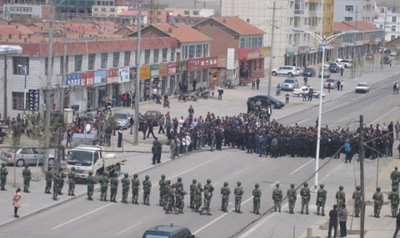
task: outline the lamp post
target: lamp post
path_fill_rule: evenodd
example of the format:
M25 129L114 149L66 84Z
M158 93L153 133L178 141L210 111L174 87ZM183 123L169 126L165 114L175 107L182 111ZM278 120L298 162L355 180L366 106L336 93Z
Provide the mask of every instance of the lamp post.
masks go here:
M322 59L321 66L322 68L320 80L320 86L319 107L318 119L317 140L316 156L315 173L315 189L319 188L318 187L319 165L320 142L321 127L322 111L322 102L323 82L324 70L325 53L326 45L330 43L335 39L345 34L353 33L356 31L352 31L344 32L327 37L323 37L309 31L307 31L301 28L294 28L291 30L295 32L306 33L310 35L317 40L322 47Z
M26 102L27 86L27 66L26 64L24 65L18 65L18 67L22 69L24 72L24 109L23 113L24 123L25 125L26 119Z

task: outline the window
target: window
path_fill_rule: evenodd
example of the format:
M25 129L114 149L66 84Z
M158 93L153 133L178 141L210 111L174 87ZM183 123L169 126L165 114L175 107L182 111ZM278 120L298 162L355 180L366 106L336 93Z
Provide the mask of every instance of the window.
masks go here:
M22 65L22 66L26 65L27 70L26 74L29 75L29 57L12 57L13 63L13 74L16 75L25 75L24 70L17 65Z
M246 39L242 38L240 40L240 48L245 48L245 40Z
M391 35L391 40L392 40L396 39L396 35Z
M114 52L113 55L113 67L118 67L119 63L119 61L120 53L118 52Z
M88 57L88 70L94 70L95 62L96 54L89 54Z
M131 53L130 51L125 51L124 54L124 66L129 66L130 63Z
M115 12L115 8L110 8L110 12Z
M184 15L190 15L190 11L186 10L184 11Z
M202 53L202 45L196 45L196 57L199 58L201 57Z
M383 29L383 25L379 25L379 28L382 29Z
M154 49L153 52L153 62L156 64L160 63L159 62L159 49Z
M204 51L203 57L208 57L209 55L209 45L207 44L202 45L205 47L203 47Z
M396 26L392 26L391 29L392 32L395 32L396 30Z
M392 17L392 22L396 22L397 21L397 17Z
M169 60L174 61L175 61L175 48L171 48L171 59Z
M352 12L353 10L353 6L349 5L346 5L345 7L345 11Z
M108 54L109 53L101 53L101 68L107 68Z
M60 73L64 73L64 69L65 67L66 69L66 73L68 73L68 68L69 56L66 56L66 64L64 68L64 57L62 55L60 58Z
M13 110L24 110L24 93L22 92L12 92L12 106ZM26 98L26 105L29 105L29 97L27 93Z
M352 21L354 19L351 17L345 17L345 19L343 20L348 21Z
M193 11L193 15L197 16L198 14L199 16L199 12L197 11Z
M106 8L101 8L102 13L103 12L106 12Z
M48 73L48 57L46 57L45 60L45 67L44 72L45 70L45 75L49 74ZM54 57L52 57L52 69L53 71L54 63Z
M145 63L145 64L149 64L150 62L150 50L145 50L145 61L144 59Z
M167 48L163 48L162 51L162 62L167 62L167 58L168 50Z
M195 46L194 45L190 45L189 48L189 57L187 58L194 58L195 56Z
M77 72L81 72L82 70L82 55L75 55L75 62L74 71Z
M93 10L96 12L98 11L98 8L96 7L95 6Z

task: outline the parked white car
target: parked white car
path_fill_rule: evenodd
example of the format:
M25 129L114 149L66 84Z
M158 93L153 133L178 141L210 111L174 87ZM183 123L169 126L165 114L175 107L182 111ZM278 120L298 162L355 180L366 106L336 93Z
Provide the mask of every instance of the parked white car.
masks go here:
M336 61L336 63L337 63L342 66L344 66L344 68L347 68L352 67L352 60L338 58Z
M294 96L303 97L303 95L308 95L311 89L312 89L313 93L313 97L319 98L320 94L321 95L320 91L316 90L312 87L307 86L303 86L299 88L294 90L292 94ZM325 95L323 92L322 95L323 99L325 96Z
M272 75L274 76L281 75L285 75L289 77L296 76L301 76L303 74L303 70L294 66L282 66L277 69L273 69L272 71Z
M359 82L356 87L355 89L355 93L368 93L370 89L370 85L366 82Z

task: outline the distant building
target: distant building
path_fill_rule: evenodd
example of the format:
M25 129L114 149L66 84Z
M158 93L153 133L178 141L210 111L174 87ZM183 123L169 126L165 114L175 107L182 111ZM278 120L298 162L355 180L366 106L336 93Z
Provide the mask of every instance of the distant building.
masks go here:
M394 9L390 8L381 7L380 9L379 7L379 16L374 20L374 24L381 29L384 29L385 31L385 40L387 41L391 41L399 37L400 35L400 13L397 13ZM385 20L385 10L386 12L386 28L385 30L384 28Z
M210 17L215 15L215 10L213 9L189 9L171 8L166 8L165 10L171 13L176 17L180 15L180 16L187 17Z
M94 5L92 8L92 16L95 17L116 17L123 11L127 11L129 7L125 6L113 6L115 5L110 6L98 5Z
M35 17L42 19L49 19L50 15L50 6L48 5L38 5L16 4L5 4L3 7L3 18L7 20L22 16L30 18Z
M372 23L379 12L376 5L376 1L366 0L335 0L334 5L334 22L351 21L367 21Z

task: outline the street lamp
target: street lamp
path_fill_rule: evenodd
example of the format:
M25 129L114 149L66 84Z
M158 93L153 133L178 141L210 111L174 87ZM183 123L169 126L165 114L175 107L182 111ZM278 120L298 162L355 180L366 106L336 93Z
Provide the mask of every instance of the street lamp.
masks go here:
M24 72L24 111L23 113L24 123L25 125L26 119L26 102L27 86L27 65L25 64L23 65L18 65L18 67L22 69Z
M292 31L302 33L306 33L310 35L317 40L322 47L322 60L321 65L322 68L320 80L320 86L319 107L318 121L317 140L316 156L315 175L315 189L317 189L318 185L319 167L319 163L320 143L321 126L322 108L322 99L323 83L324 71L325 51L326 45L333 41L335 39L345 34L354 33L358 31L350 31L344 32L327 37L323 37L309 31L307 31L301 28L293 28Z

